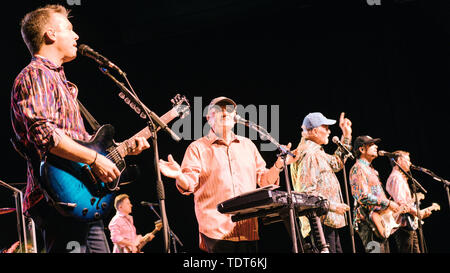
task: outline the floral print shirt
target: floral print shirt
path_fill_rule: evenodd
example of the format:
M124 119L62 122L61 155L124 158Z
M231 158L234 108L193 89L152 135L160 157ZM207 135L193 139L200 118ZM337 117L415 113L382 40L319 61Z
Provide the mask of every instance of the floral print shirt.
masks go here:
M326 215L322 216L322 222L326 225L333 228L340 228L346 225L344 214L339 214L332 212L337 204L343 203L342 195L340 185L335 173L339 171L343 168L343 163L341 158L344 155L339 147L333 155L328 154L323 150L322 146L310 140L303 140L299 146L300 152L299 160L291 164L291 175L294 191L320 196L329 201L330 205L330 210ZM352 139L344 137L343 144L349 146Z
M378 172L373 168L369 162L363 159L358 158L350 171L349 177L352 194L355 201L354 214L354 219L355 229L360 221L367 221L364 211L369 217L373 211L385 210L388 207L389 203L380 181Z

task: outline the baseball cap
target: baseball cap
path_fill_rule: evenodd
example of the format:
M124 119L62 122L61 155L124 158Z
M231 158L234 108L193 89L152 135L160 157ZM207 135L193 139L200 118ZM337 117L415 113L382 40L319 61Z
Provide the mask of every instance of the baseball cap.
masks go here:
M359 136L355 139L354 143L353 148L355 152L359 150L359 148L365 145L373 143L377 143L381 141L381 139L379 138L375 138L375 139L367 135L363 135L365 136Z
M307 130L309 130L318 127L322 125L332 125L336 123L336 120L328 119L321 113L319 112L313 112L315 113L310 113L304 118L302 126L305 126Z
M213 99L210 103L208 107L208 112L216 105L220 106L227 105L232 105L234 109L236 107L236 103L231 99L223 96L221 96Z

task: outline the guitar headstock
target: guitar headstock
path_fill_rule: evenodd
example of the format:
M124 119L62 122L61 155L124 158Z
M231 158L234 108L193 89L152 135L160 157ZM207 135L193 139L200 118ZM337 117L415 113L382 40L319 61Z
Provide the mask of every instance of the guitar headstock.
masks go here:
M436 203L432 203L431 208L431 210L436 210L436 211L440 210L440 205Z
M182 119L187 116L190 112L190 106L189 102L186 97L179 94L177 94L171 101L173 106L176 110L181 119Z
M416 194L419 201L420 201L425 199L425 195L422 193L420 192Z
M158 220L154 222L155 226L155 230L157 231L161 230L162 226L162 220Z

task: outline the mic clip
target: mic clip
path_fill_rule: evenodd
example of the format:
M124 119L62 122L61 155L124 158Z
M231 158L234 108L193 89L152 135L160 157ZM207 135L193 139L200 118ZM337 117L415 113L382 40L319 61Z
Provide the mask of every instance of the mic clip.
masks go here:
M336 144L344 153L344 159L349 158L351 158L353 161L355 158L352 152L346 148L344 144L342 144L337 136L335 136L332 138L332 142Z

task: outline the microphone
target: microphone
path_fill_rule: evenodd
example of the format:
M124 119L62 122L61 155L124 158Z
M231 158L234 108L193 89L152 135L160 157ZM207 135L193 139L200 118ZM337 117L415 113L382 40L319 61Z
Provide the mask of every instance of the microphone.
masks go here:
M236 114L234 117L234 122L242 124L254 129L255 130L260 134L261 139L270 141L277 146L280 151L284 154L288 154L294 158L296 158L296 155L295 155L289 150L282 146L274 139L273 139L265 129L251 121L247 120Z
M332 142L336 144L342 149L344 150L347 155L348 153L348 156L352 159L354 159L354 156L351 151L350 151L342 144L337 136L335 136L332 138Z
M418 171L426 172L425 173L429 172L429 170L425 168L418 166L416 166L412 164L411 163L410 168Z
M152 203L144 201L141 201L141 205L146 206L152 207L156 206L160 206L159 205L158 203Z
M378 150L378 155L381 156L385 156L390 158L394 158L398 156L394 153L387 152L382 150L380 150L379 152Z
M248 125L250 122L247 120L246 120L240 116L236 114L234 118L234 120L236 123L245 124L243 125Z
M84 44L82 44L78 46L78 50L77 51L81 54L87 57L91 58L101 65L115 70L124 77L126 75L122 70L113 63L103 56L88 46Z

